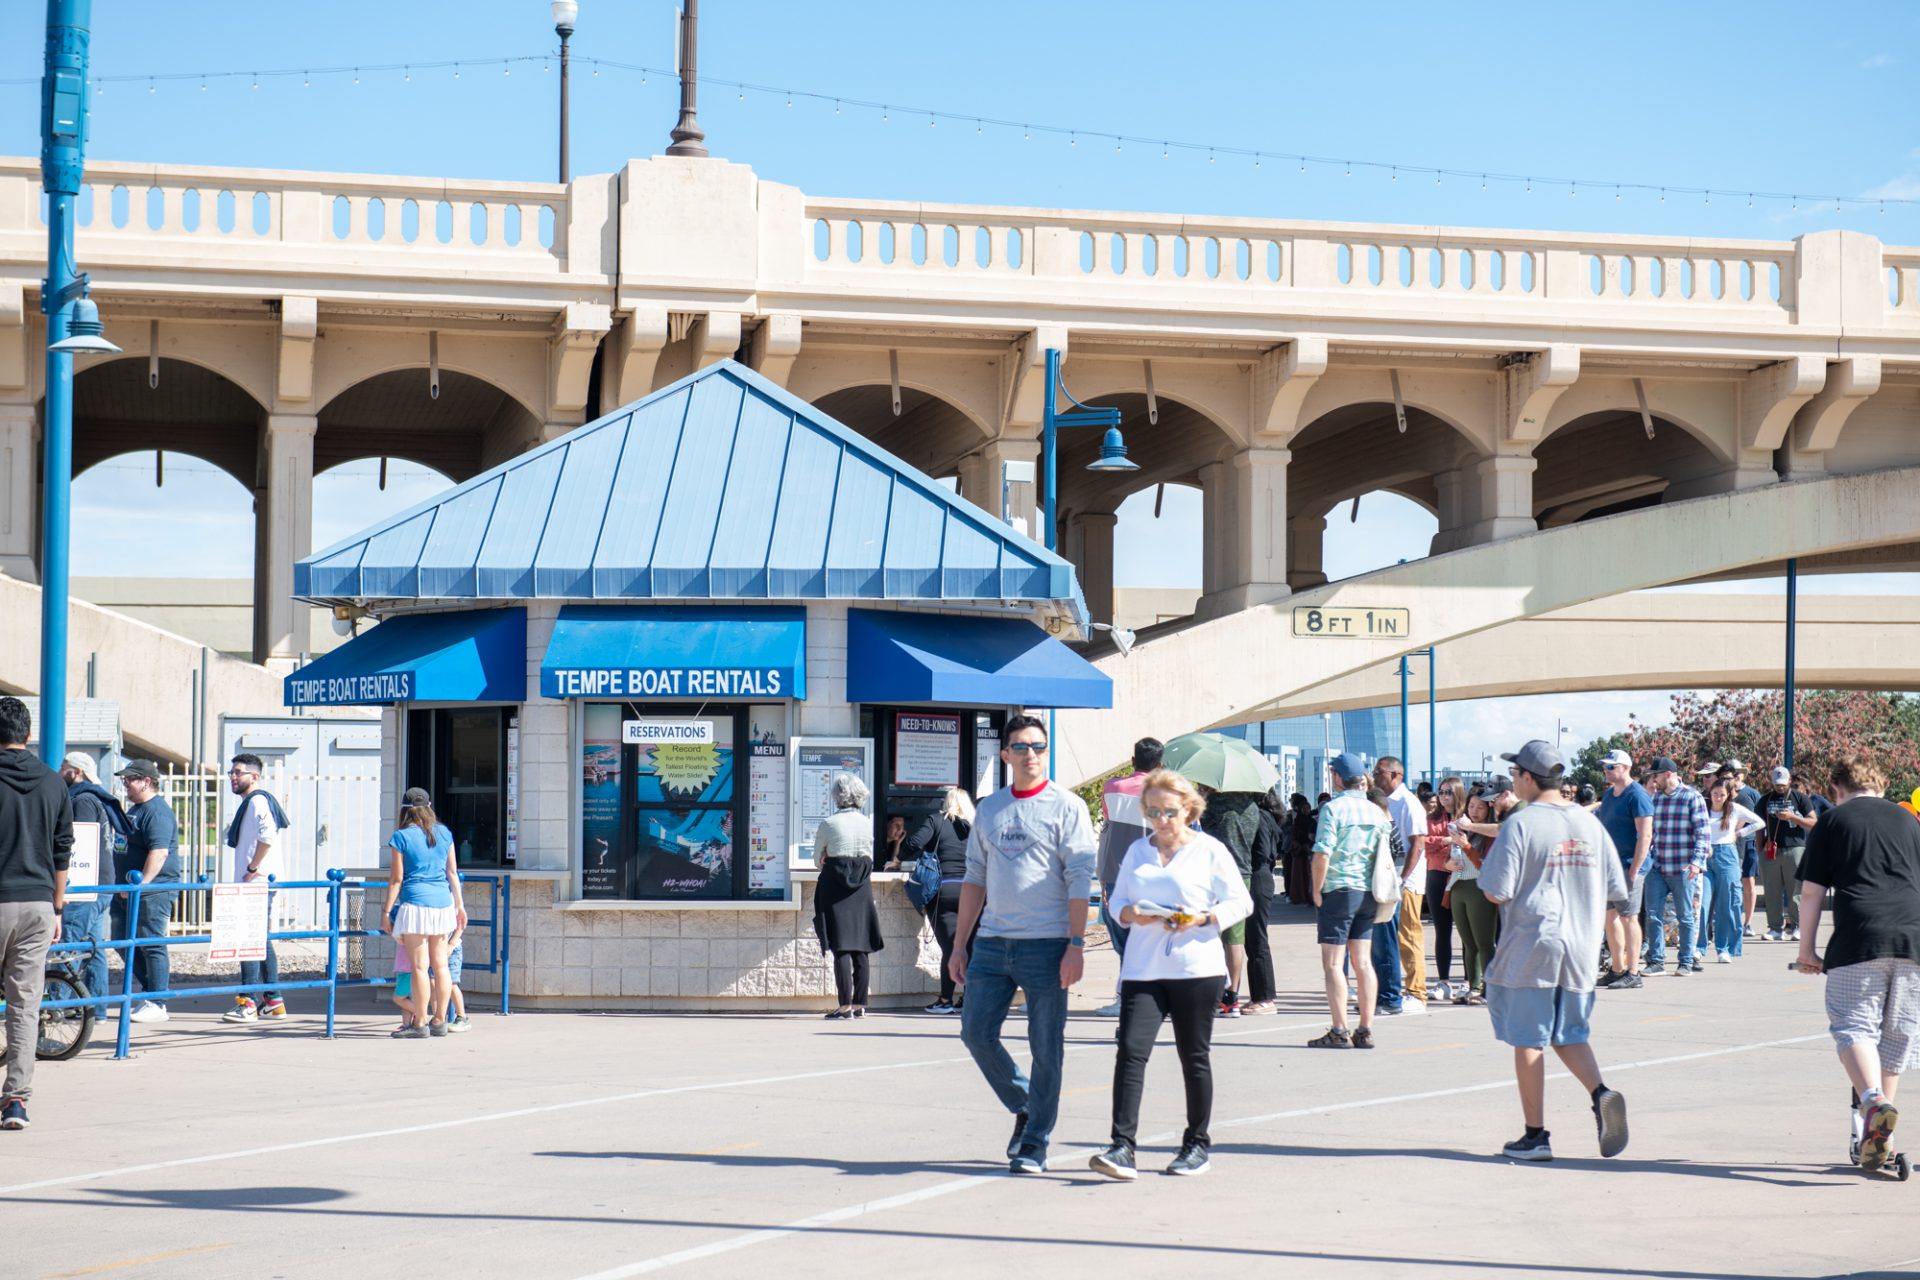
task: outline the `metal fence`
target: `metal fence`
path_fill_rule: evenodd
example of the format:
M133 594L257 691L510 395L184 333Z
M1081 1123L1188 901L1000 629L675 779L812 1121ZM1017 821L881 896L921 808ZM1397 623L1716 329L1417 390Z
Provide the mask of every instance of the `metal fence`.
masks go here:
M275 877L282 882L323 881L326 867L359 860L379 861L379 775L294 773L275 760L267 760L261 783L280 803L288 819ZM225 828L239 799L231 794L224 772L168 769L161 779L160 794L172 808L178 822L183 881L230 881L230 869L224 864ZM275 928L313 928L324 922L324 893L282 893L275 898ZM200 894L181 894L172 917L173 930L202 931L209 925L210 897Z

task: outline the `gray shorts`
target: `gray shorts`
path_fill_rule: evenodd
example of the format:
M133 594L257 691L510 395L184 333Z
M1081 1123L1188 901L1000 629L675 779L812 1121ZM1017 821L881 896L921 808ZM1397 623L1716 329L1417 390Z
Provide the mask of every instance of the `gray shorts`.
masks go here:
M1920 962L1896 958L1879 958L1828 970L1825 994L1830 1030L1837 1045L1843 1048L1860 1043L1876 1045L1884 1073L1905 1073L1920 1057Z
M1643 911L1647 870L1644 866L1639 877L1629 879L1629 889L1626 907L1622 914L1627 916L1636 917ZM1628 878L1631 863L1623 862L1623 878Z

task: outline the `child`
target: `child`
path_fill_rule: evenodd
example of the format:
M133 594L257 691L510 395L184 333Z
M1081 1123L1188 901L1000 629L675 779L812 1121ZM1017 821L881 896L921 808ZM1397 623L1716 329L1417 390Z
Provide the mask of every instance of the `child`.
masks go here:
M447 1018L447 1029L449 1033L463 1033L471 1030L471 1024L465 1012L464 996L460 988L463 962L462 932L457 929L449 937L450 950L448 960L448 965L451 982L451 1016Z
M396 939L394 955L394 983L392 1001L402 1012L402 1021L399 1028L391 1034L393 1038L403 1038L413 1025L411 1010L412 982L413 973L410 955L407 948Z

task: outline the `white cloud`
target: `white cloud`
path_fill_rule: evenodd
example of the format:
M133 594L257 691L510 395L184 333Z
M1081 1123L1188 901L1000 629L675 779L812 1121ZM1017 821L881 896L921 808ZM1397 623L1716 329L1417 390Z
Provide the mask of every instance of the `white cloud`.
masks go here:
M1882 68L1893 65L1897 60L1891 55L1886 53L1876 53L1863 60L1860 64L1860 68L1869 70Z
M1920 199L1920 175L1906 174L1895 178L1862 193L1863 198L1872 199L1886 199L1913 200Z

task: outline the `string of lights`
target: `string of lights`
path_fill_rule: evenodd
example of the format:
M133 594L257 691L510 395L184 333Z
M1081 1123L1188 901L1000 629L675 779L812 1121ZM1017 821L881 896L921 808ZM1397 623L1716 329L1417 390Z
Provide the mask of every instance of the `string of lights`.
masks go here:
M703 74L702 85L733 90L741 102L749 93L783 101L789 109L798 101L831 106L837 116L852 110L879 114L882 123L925 121L928 128L971 125L975 133L1019 131L1024 142L1038 136L1067 139L1071 149L1097 145L1123 154L1130 148L1158 151L1164 161L1174 154L1205 155L1209 164L1230 160L1282 174L1291 167L1300 173L1338 171L1346 178L1358 171L1387 175L1390 181L1476 182L1483 191L1493 184L1577 197L1581 192L1612 194L1617 201L1628 193L1678 199L1776 204L1865 208L1920 207L1920 197L1874 194L1831 194L1539 174L1323 155L1127 133L906 104ZM305 88L316 78L351 76L357 85L364 75L400 73L407 82L417 73L450 71L455 80L465 71L498 70L509 77L515 68L540 63L550 73L555 57L543 54L487 58L312 67L105 75L93 77L96 93L111 85L145 85L152 94L163 84L197 82L203 93L212 82L248 79L256 90L262 81L300 77ZM572 61L597 77L604 70L638 74L643 85L652 77L675 78L675 70L575 54ZM0 79L0 86L39 85L36 78Z

